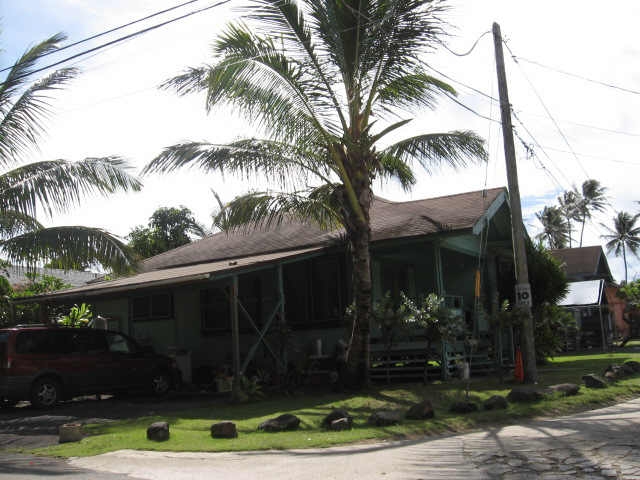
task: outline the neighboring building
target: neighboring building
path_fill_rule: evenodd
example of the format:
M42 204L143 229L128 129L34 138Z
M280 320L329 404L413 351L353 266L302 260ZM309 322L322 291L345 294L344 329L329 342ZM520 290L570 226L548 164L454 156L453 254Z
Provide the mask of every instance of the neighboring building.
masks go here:
M606 257L601 246L584 247L549 250L552 256L560 262L569 282L569 291L566 297L558 304L573 312L576 320L577 328L575 340L571 339L567 345L568 349L577 349L599 347L607 349L616 334L616 330L626 325L622 316L625 308L620 309L619 302L610 303L617 290Z
M351 300L350 259L343 231L324 231L312 224L289 221L270 228L249 229L228 234L218 233L146 260L136 275L30 298L44 305L87 301L91 304L93 312L109 319L109 328L125 331L163 353L175 349L191 352L191 365L217 368L241 358L241 372L269 365L307 365L311 362L325 360L334 354L338 340L350 336L343 315ZM416 299L434 291L444 297L449 305L458 309L487 352L495 350L484 311L495 311L501 299L512 296L514 282L510 216L506 188L497 188L423 200L397 203L375 197L371 209L373 298L378 300L387 290L397 297L401 290ZM510 357L509 334L503 334L500 351ZM236 324L239 332L237 339L232 335Z
M61 280L66 284L76 287L84 285L98 278L100 274L92 272L79 271L75 270L67 270L48 268L42 268L38 267L28 269L24 267L9 266L1 270L0 274L6 277L9 282L14 289L23 287L31 282L28 274L35 274L39 277L45 275L55 277Z

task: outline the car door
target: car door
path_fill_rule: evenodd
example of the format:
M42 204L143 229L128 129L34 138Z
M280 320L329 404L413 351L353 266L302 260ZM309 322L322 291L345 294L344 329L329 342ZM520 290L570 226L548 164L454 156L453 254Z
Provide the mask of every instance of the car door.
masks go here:
M114 367L112 381L115 388L132 388L136 389L146 386L152 373L153 366L153 362L139 350L136 344L123 334L116 332L110 332L105 332L108 347Z
M74 391L78 393L99 393L105 391L108 385L109 373L112 368L112 365L105 338L102 332L86 328L75 328L70 330L72 349L71 355L74 360L74 367L76 370L74 373Z

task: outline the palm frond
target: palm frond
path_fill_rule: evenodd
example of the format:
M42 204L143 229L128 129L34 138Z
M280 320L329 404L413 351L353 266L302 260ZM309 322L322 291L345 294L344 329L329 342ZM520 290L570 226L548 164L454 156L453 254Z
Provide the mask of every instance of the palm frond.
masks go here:
M134 256L128 247L118 239L110 234L100 229L75 226L61 226L41 229L11 238L0 242L0 248L10 262L34 265L38 262L46 262L50 260L58 260L63 262L67 259L73 259L74 264L93 264L98 263L104 267L112 269L116 273L130 272L134 265ZM68 265L69 269L74 265Z
M385 155L380 158L380 174L382 178L397 180L400 184L405 192L410 191L412 187L416 182L416 178L410 166L398 157L390 155Z
M11 105L7 102L11 99L6 99L3 108L0 124L0 164L5 165L17 161L16 157L37 146L37 141L44 129L43 121L50 115L49 102L49 93L62 87L77 75L77 70L73 68L64 68L56 71L28 87Z
M395 78L382 87L378 91L378 100L377 104L387 110L391 110L401 107L409 108L418 107L434 108L439 94L446 93L456 95L455 89L446 83L422 72L417 72L411 74Z
M64 211L73 205L77 205L84 196L91 193L110 194L119 191L139 191L141 187L140 181L128 173L128 164L118 156L98 158L88 158L78 162L70 162L63 160L36 162L14 169L0 176L0 211L11 210L34 216L40 204L50 216L55 211Z
M167 147L143 169L142 175L153 173L169 173L180 168L197 168L206 172L220 171L235 172L247 177L255 176L278 182L285 187L299 180L307 180L310 175L325 181L330 174L325 158L315 152L269 140L248 139L236 141L226 145L218 145L201 142L188 142Z
M311 221L324 229L330 230L341 226L341 218L338 210L339 204L336 196L338 185L323 185L305 192L283 193L251 192L236 198L227 204L218 214L213 222L220 227L224 226L228 230L240 228L248 229L255 228L269 228L279 224L288 219L292 219L300 221ZM224 219L224 224L219 220Z
M28 232L44 228L42 224L35 218L29 215L16 211L0 211L0 239L5 239Z
M160 88L165 89L171 89L175 90L177 94L182 96L187 94L200 92L206 90L208 82L208 76L212 66L205 66L201 67L195 67L188 68L181 74L167 80L160 85Z
M409 164L413 161L417 161L427 172L431 173L444 164L456 167L466 166L467 164L481 160L486 160L487 156L484 146L484 140L473 132L467 131L455 131L448 133L440 133L420 135L397 142L383 150L383 156L387 155L398 158Z

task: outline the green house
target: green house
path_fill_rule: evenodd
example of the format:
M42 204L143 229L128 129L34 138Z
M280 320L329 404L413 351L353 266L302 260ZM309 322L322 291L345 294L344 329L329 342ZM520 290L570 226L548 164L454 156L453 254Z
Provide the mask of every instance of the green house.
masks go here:
M351 301L350 282L350 258L343 231L324 231L313 225L296 222L284 222L276 226L216 234L143 261L137 274L113 280L96 282L67 290L27 299L41 304L44 313L49 306L85 302L91 305L94 313L104 318L108 328L125 332L162 353L183 352L188 364L182 373L187 377L204 369L220 369L238 362L242 373L264 368L284 369L293 365L320 371L330 362L340 338L347 342L350 332L343 313ZM402 292L416 299L433 292L444 297L446 303L463 317L470 333L481 340L480 354L501 362L511 361L509 332L491 332L488 316L504 298L512 297L514 281L510 213L506 188L497 188L415 201L395 202L375 197L371 210L372 236L371 252L374 302L387 292L396 297ZM418 339L397 345L398 355L424 362L424 358L407 353L424 351L424 342ZM372 364L376 368L380 340L378 331L372 333ZM448 348L453 360L459 348L453 345ZM447 358L440 362L440 369L446 376Z

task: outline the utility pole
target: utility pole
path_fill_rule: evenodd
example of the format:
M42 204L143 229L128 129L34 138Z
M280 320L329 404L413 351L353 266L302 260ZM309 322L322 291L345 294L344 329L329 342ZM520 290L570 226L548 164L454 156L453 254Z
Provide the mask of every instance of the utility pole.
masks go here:
M522 217L512 126L510 105L508 94L500 26L494 22L493 31L501 113L503 137L511 211L513 244L516 270L516 308L520 308L524 315L524 320L521 329L521 345L523 356L524 378L525 383L535 383L537 379L537 374L533 322L531 311L531 291L528 276L528 270L525 246L525 234Z

